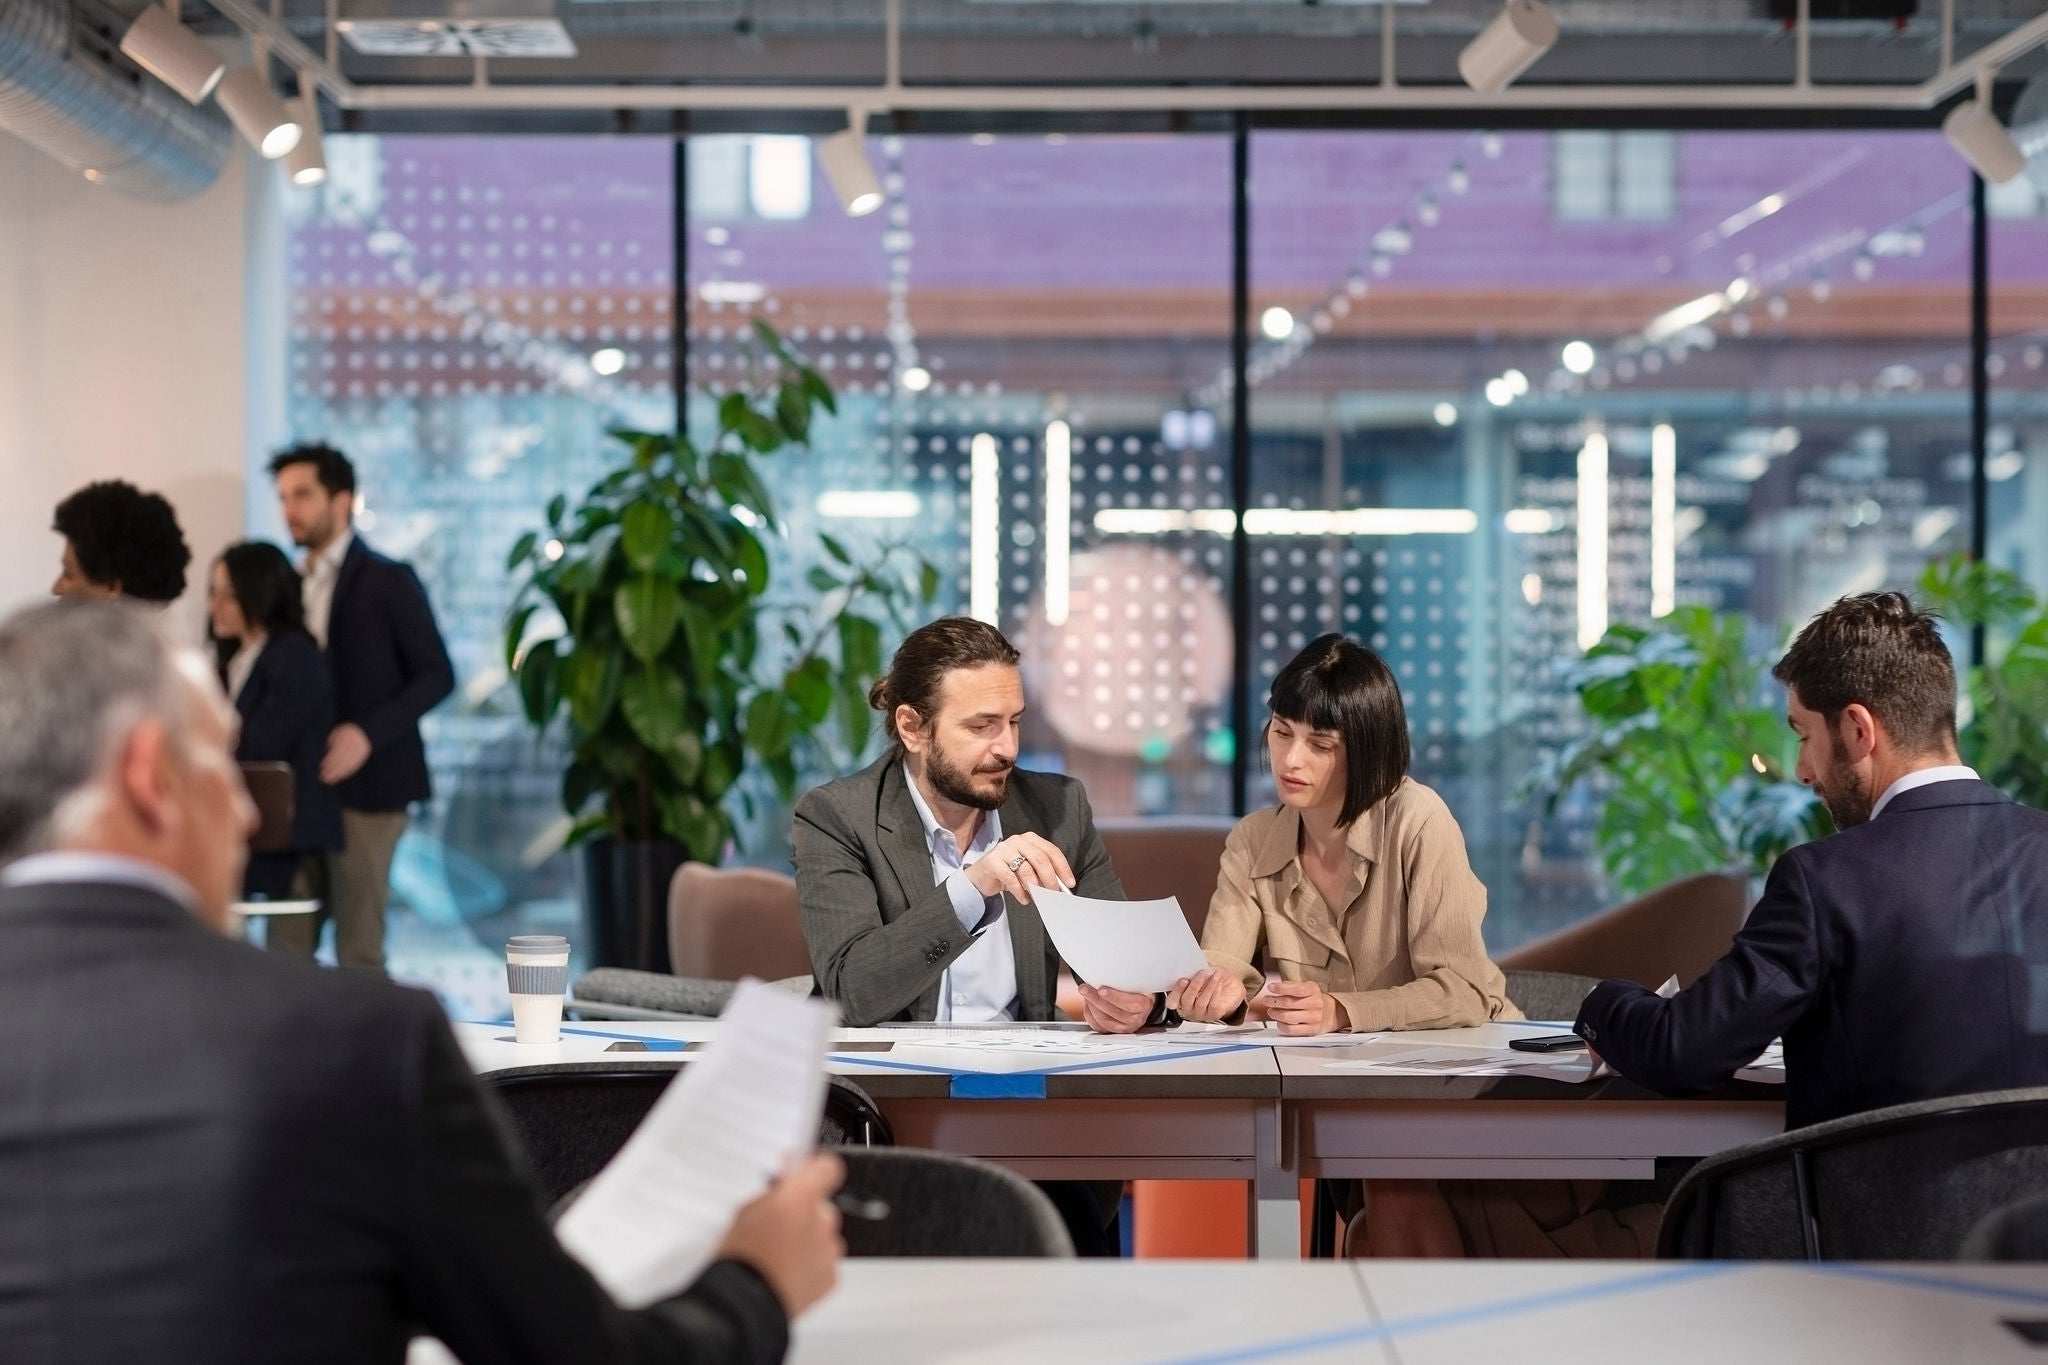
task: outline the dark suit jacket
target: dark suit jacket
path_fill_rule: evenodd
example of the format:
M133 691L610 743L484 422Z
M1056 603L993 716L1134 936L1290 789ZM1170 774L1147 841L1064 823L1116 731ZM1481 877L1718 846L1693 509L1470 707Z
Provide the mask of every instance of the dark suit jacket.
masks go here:
M1689 1094L1724 1082L1776 1036L1785 1039L1787 1126L1797 1127L1894 1104L1968 1093L2048 1084L2048 815L2015 803L1984 781L1947 781L1901 792L1875 820L1789 851L1773 866L1765 892L1726 956L1669 1002L1629 982L1604 982L1585 1000L1575 1028L1619 1072L1658 1091Z
M975 940L962 929L946 887L934 884L931 855L899 755L892 753L865 769L808 792L794 813L794 862L805 933L819 990L840 1004L848 1026L870 1026L890 1020L934 1020L942 974ZM1104 899L1125 898L1097 833L1082 785L1070 777L1013 770L999 816L1004 837L1034 831L1062 850L1077 878L1079 894ZM1015 953L1021 1020L1053 1020L1058 960L1035 909L1006 896L1003 923L985 932L1009 932Z
M333 725L332 686L318 646L307 632L296 630L272 634L259 654L234 704L242 722L235 757L241 761L282 761L292 766L294 803L290 851L253 854L244 883L248 891L276 898L285 895L299 860L306 852L341 849L343 840L339 804L333 789L319 780L319 769Z
M0 888L0 1087L0 1352L9 1365L126 1365L141 1362L398 1364L415 1328L442 1337L467 1365L501 1362L779 1362L786 1347L786 1319L770 1288L750 1268L721 1262L683 1296L639 1312L622 1311L555 1241L532 1186L509 1152L498 1113L473 1078L434 999L367 973L332 971L221 938L155 892L116 885L74 884Z
M431 786L418 724L421 717L454 691L453 668L422 585L411 567L375 552L358 536L351 544L335 581L325 651L334 685L335 722L360 725L372 743L372 756L361 770L335 788L343 808L360 811L397 811L431 796Z

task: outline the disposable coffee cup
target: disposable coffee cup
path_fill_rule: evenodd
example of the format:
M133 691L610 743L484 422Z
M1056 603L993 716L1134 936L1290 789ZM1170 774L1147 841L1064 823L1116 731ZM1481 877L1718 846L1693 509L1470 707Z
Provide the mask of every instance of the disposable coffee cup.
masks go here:
M561 1041L560 1025L568 981L569 943L561 935L521 935L510 938L507 944L507 980L512 1003L515 1041L522 1044L553 1044Z

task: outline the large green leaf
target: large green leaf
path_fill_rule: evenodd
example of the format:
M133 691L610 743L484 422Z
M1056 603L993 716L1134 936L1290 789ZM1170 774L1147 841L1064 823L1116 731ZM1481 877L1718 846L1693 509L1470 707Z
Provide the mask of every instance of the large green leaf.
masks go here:
M614 653L596 651L580 645L569 657L562 671L561 686L570 706L572 720L584 734L593 734L602 726L615 704L620 681L621 666L619 657Z
M750 531L740 527L734 534L734 566L739 573L744 575L747 593L751 596L760 596L766 591L770 581L770 563L765 549L758 538Z
M675 515L669 507L657 502L642 500L629 504L622 517L622 546L627 559L634 569L647 573L654 570L670 546L676 527Z
M538 603L530 603L515 610L508 620L504 641L506 664L508 671L515 670L528 623L538 607Z
M734 392L726 395L719 405L719 421L722 428L735 431L739 429L750 412L748 401L744 393Z
M825 721L830 711L833 695L830 665L825 659L814 656L785 676L785 692L795 708L797 725L807 732Z
M562 699L559 678L558 640L551 639L540 642L527 651L516 672L522 704L528 721L537 728L546 727Z
M758 693L747 706L743 733L747 747L764 760L788 755L796 732L795 720L790 711L787 697L779 692L769 690Z
M507 557L505 566L508 572L514 569L531 555L537 542L537 533L529 531L523 534L516 540Z
M624 643L637 657L650 664L667 648L677 629L681 604L674 585L654 574L642 572L619 587L613 599L615 617Z
M776 416L789 440L800 445L808 444L810 430L811 402L800 379L786 382L779 387L776 404Z
M854 678L866 681L878 676L883 668L881 628L876 622L850 612L845 612L838 617L837 626L841 650L840 663L843 671Z
M705 692L712 692L717 688L718 634L715 624L707 613L693 601L683 600L678 602L678 619L688 651L690 664L699 689Z
M578 760L571 763L564 774L561 790L561 800L565 812L572 817L580 816L591 799L604 791L607 785L606 774L600 765Z
M658 668L640 667L629 672L621 687L620 704L631 730L652 750L672 762L674 751L685 724L686 695L682 682L673 674Z

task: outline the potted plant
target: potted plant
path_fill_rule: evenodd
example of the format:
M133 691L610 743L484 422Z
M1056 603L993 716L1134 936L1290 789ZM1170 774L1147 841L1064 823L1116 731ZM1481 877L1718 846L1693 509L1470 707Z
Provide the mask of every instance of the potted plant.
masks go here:
M1600 808L1594 835L1605 873L1617 891L1633 896L1696 873L1742 870L1755 880L1788 848L1826 833L1832 825L1816 796L1792 778L1797 744L1784 723L1782 707L1762 686L1766 661L1749 651L1747 622L1739 614L1717 615L1701 607L1683 607L1646 628L1619 625L1569 667L1567 676L1592 727L1586 735L1545 756L1523 789L1544 800L1546 816L1580 780L1595 779Z
M1928 565L1920 584L1922 602L1959 625L1986 628L1987 658L1966 670L1961 680L1968 707L1958 740L1964 761L2016 800L2039 809L2048 808L2048 604L2012 572L1960 554Z
M868 688L882 667L884 622L903 628L906 609L936 596L938 571L895 545L859 559L833 537L819 537L825 562L809 570L806 593L773 597L768 539L782 531L756 463L792 446L806 446L818 411L837 412L830 388L770 327L756 323L755 348L738 387L718 398L716 434L701 448L685 435L616 430L631 457L574 501L557 495L546 508L546 528L521 535L508 557L508 571L523 576L506 624L505 653L527 718L539 733L562 723L571 753L560 796L571 823L565 842L582 846L589 963L667 971L666 899L669 880L684 860L716 862L734 835L730 802L753 799L744 775L757 771L788 801L805 766L857 758L869 740Z

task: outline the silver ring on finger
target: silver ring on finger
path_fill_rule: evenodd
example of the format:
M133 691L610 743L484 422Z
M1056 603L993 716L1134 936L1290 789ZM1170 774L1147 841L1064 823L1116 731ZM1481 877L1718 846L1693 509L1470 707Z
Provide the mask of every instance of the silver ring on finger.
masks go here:
M1027 860L1026 855L1020 854L1006 862L1008 869L1013 872L1017 871Z

